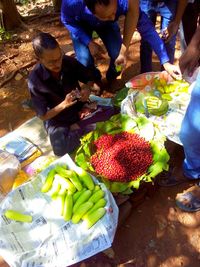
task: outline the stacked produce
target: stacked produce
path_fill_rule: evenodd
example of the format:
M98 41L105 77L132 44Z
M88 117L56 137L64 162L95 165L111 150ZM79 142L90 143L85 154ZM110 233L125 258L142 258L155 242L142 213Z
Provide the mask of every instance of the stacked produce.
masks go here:
M77 168L76 172L73 170L68 170L65 166L57 165L52 169L51 169L47 175L45 182L42 187L41 192L46 193L51 196L53 200L57 202L59 211L65 221L69 221L71 220L74 224L78 223L82 220L84 220L87 227L88 228L92 227L95 223L105 215L106 211L105 209L106 201L104 197L105 193L100 187L99 185L95 185L92 178L86 171L81 168Z
M124 132L112 135L105 134L98 138L94 143L97 149L95 153L91 158L91 163L94 168L96 173L101 175L112 181L127 182L133 180L135 180L146 172L153 161L153 158L150 143L138 134L125 132Z
M160 116L166 114L169 108L169 102L173 100L173 98L182 94L187 93L188 93L189 84L183 80L179 81L175 81L167 82L167 80L163 78L155 77L151 86L151 90L147 92L143 93L144 92L139 92L135 100L134 104L136 108L136 111L144 114L148 114L148 113L156 116Z
M109 121L97 123L96 130L85 135L81 140L81 145L77 151L75 160L77 164L86 170L89 170L95 173L97 178L104 183L111 192L115 193L119 192L123 194L129 194L133 192L133 188L138 188L141 181L146 182L151 182L158 174L164 170L168 170L168 164L169 156L164 146L165 137L160 132L156 125L145 117L139 117L131 118L127 115L118 114L113 116Z

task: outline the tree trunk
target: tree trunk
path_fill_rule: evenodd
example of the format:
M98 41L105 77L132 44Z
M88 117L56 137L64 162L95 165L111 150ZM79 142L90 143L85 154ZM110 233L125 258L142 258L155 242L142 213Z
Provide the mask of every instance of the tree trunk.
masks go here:
M0 9L2 9L3 17L3 25L6 30L12 30L20 26L21 26L22 23L20 15L16 7L14 0L0 0Z
M54 9L56 12L60 12L62 0L53 0L53 3Z

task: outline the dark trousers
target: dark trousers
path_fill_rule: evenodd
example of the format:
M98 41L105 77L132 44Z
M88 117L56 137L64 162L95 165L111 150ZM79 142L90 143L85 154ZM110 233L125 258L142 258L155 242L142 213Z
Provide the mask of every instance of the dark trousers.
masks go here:
M170 22L174 19L176 12L177 5L177 1L173 0L164 1L160 2L161 1L145 0L140 0L140 5L141 9L145 12L154 25L156 25L157 16L160 14L161 18L161 23L160 28L161 32L166 28L167 28ZM141 73L148 72L152 71L152 49L149 43L141 38L140 55L141 69ZM165 43L165 47L167 51L167 53L171 63L173 64L174 60L175 47L176 41L176 35L174 35L168 43Z
M86 134L91 131L95 130L96 124L95 125L96 122L105 121L115 114L119 113L119 110L113 107L107 106L98 106L98 107L97 111L92 114L84 119L77 122L77 123L80 127L80 129L71 131L70 128L66 126L50 126L47 131L50 138L51 145L53 150L54 154L58 156L62 156L67 153L72 153L80 144L80 138L85 134Z
M188 5L187 5L183 15L182 18L182 23L183 27L184 37L186 44L187 45L188 45L192 38L197 28L197 25L200 21L199 22L200 16L200 0L195 0L194 3L188 3Z

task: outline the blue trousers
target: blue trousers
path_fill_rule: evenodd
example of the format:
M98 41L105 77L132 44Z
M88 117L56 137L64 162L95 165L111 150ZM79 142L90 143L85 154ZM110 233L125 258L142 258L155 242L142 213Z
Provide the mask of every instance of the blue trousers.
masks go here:
M182 123L180 134L180 139L183 145L185 155L185 159L183 165L184 174L189 178L196 179L200 178L200 72L199 70L198 76L196 82L192 91L191 98Z
M121 34L120 33L120 29L117 23L118 22L108 22L105 27L96 28L92 28L87 25L83 26L88 35L91 36L93 31L96 31L99 36L104 44L106 48L108 54L110 58L110 62L109 67L106 74L106 78L109 80L116 78L118 74L115 69L115 65L114 63L119 54L121 48L122 42ZM94 59L91 54L89 50L88 46L81 42L79 38L78 38L73 34L71 34L71 37L73 44L77 60L85 66L88 67L93 70L96 78L96 80L100 80L101 76L100 72L96 67L94 61Z
M156 18L159 13L161 17L161 22L160 29L161 31L165 29L173 19L175 17L177 5L177 1L175 0L165 0L161 1L151 0L140 0L140 7L148 16L155 26L156 22ZM152 50L147 41L141 40L140 52L141 72L141 73L148 72L152 71ZM166 49L171 63L173 64L174 60L175 47L176 39L176 35L174 35L170 41L170 42L165 44Z

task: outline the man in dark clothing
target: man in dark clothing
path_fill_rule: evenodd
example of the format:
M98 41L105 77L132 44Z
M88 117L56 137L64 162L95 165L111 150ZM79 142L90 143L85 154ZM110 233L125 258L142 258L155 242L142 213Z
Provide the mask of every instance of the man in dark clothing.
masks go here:
M28 80L28 85L30 92L33 105L38 117L44 121L44 125L49 135L51 144L54 152L56 155L61 156L67 153L71 153L79 144L81 136L95 128L95 122L109 119L115 112L113 108L109 107L97 106L88 104L88 102L90 91L90 86L94 78L92 73L75 59L71 57L63 55L58 43L50 34L41 32L34 38L32 43L35 54L39 61L31 73ZM79 82L86 84L81 88Z

